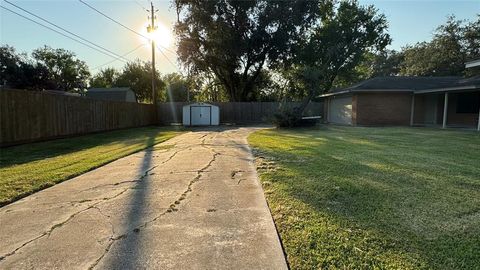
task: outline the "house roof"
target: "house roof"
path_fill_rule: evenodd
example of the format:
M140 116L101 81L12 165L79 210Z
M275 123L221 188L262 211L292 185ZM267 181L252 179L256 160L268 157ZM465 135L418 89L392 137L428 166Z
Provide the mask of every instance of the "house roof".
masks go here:
M119 87L115 88L89 88L86 94L87 97L96 99L114 101L132 101L134 100L129 100L129 93L133 93L133 97L134 96L134 92L128 87Z
M114 87L112 88L92 88L88 89L88 92L124 92L133 91L128 87Z
M359 83L346 88L335 89L330 92L320 96L320 97L357 92L396 92L401 91L416 92L432 92L465 87L470 88L480 88L480 77L465 78L453 76L441 77L425 77L403 76L392 76L390 77L376 77Z
M480 59L475 59L477 60L470 61L466 63L465 62L465 66L466 68L470 68L480 66Z

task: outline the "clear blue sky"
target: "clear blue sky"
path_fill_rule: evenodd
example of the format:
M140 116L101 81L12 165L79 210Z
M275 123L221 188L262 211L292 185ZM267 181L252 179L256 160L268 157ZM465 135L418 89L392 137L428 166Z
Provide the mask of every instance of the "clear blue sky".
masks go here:
M431 39L433 30L439 25L445 22L448 15L453 14L459 19L473 20L480 11L480 1L384 1L362 0L359 3L375 5L389 20L389 31L393 39L391 48L397 50L406 45ZM122 28L75 0L47 1L10 1L95 43L103 46L121 55L135 48L144 43L140 37ZM73 51L92 68L110 62L112 58L102 54L2 9L0 13L1 19L0 40L2 44L8 44L22 51L30 53L34 49L44 45L48 45L55 48L63 48ZM107 1L91 0L84 0L88 3L135 30L142 31L147 20L147 13L141 6L148 7L150 2L145 0L132 1L128 0ZM159 10L157 14L157 21L171 30L176 19L176 14L169 1L157 1L153 2ZM165 58L161 53L157 52L157 67L163 73L168 73L177 70ZM143 46L125 58L146 60L150 60L150 50L149 46ZM175 55L165 50L166 55L172 62L176 63ZM122 62L118 61L107 65L119 68L123 66ZM2 0L1 5L24 14ZM168 48L175 52L175 46L173 41Z

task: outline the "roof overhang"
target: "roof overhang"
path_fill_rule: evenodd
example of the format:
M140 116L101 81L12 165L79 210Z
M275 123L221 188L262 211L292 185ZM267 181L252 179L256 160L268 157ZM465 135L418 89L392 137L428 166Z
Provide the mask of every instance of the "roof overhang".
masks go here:
M372 93L385 92L389 93L404 92L414 92L414 90L410 89L356 89L354 90L347 90L336 92L323 94L318 96L319 98L332 96L339 95L347 94L352 93Z
M480 89L480 86L478 85L470 85L468 86L463 86L444 88L430 89L420 90L413 92L416 94L421 94L439 92L443 92L462 91L466 91Z
M342 91L330 93L323 94L318 96L319 97L327 97L336 95L347 94L351 92L350 90L345 90L347 91Z
M470 68L480 66L480 59L475 60L471 61L465 63L465 67L467 68Z

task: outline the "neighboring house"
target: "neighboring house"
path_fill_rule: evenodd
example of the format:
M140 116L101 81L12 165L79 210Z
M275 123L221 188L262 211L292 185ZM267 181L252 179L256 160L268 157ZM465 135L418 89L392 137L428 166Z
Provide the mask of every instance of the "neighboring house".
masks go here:
M466 79L459 77L376 77L344 89L338 89L319 97L325 101L325 118L327 122L332 123L358 126L401 125L411 125L453 127L463 127L480 129L480 76Z
M91 88L87 90L86 97L89 98L100 100L112 101L131 102L137 102L135 94L130 88L126 87L121 87L117 88Z

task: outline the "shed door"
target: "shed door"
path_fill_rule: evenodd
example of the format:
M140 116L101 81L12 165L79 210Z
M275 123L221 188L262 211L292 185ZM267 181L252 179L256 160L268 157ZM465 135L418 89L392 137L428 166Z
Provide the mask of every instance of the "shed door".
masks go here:
M330 98L328 116L328 121L332 123L348 125L352 125L352 97L337 97L333 98Z
M211 125L211 107L207 106L191 106L191 125Z

